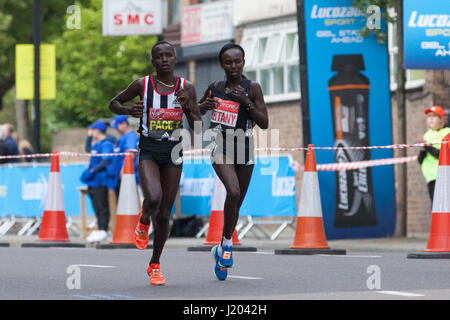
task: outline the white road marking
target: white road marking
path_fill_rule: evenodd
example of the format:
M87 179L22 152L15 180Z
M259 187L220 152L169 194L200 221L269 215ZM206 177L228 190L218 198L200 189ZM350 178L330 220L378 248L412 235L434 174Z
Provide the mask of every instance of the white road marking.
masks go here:
M227 277L232 278L242 279L251 280L261 280L264 278L256 277L242 276L230 275Z
M324 254L316 254L316 256L325 256L330 257L328 256L335 257L354 258L380 258L383 256L375 255L342 255ZM257 254L270 255L274 255L274 252L268 251L259 251L255 252L251 252L249 253Z
M382 290L380 291L376 291L376 292L384 294L393 295L403 296L408 297L422 297L426 295L422 294L419 294L406 292L394 291L386 291Z
M114 299L135 299L135 297L133 297L125 295L115 294L111 294L110 296L106 295L95 294L85 295L75 294L72 296L85 299L94 300L98 298L111 300Z
M98 299L95 297L84 295L75 294L72 296L77 297L78 297L91 300Z
M86 267L101 268L115 268L115 266L99 265L94 265L80 264L76 264L76 266L82 267Z
M111 296L120 298L131 299L135 299L135 297L125 295L117 294L112 294Z
M91 294L91 296L96 297L97 297L110 300L110 299L114 299L114 297L104 295L96 294Z
M330 256L335 257L352 258L380 258L383 256L373 255L335 255L321 254L317 254L317 256Z

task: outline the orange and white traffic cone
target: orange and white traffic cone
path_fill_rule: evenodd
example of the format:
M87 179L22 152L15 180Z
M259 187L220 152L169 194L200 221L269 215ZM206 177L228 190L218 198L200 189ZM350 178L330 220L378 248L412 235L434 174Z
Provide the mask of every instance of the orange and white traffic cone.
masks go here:
M319 183L316 165L316 160L313 145L310 144L307 151L301 191L298 210L296 232L293 244L290 248L286 249L275 250L275 254L345 254L346 250L332 249L328 246L325 234L323 222L321 201Z
M129 248L135 248L134 233L139 213L139 204L135 176L133 160L133 155L131 152L127 154L126 153L123 167L117 209L116 220L116 224L112 240L110 245L116 245L118 246L99 245L98 248L110 248L114 247Z
M205 241L202 246L188 248L189 251L208 251L212 246L217 245L221 243L223 237L224 215L224 205L226 197L226 191L225 187L220 179L216 175L213 194L211 208L208 231L206 237ZM256 251L256 248L252 247L244 247L240 242L236 231L235 229L232 235L233 246L233 250L238 251Z
M42 241L69 241L68 234L66 227L66 222L64 205L60 170L58 152L54 150L51 160L51 164L48 185L45 200L44 211L38 239Z
M408 254L407 258L450 258L450 135L448 135L442 140L439 158L439 162L433 199L430 231L427 246L423 253L416 253Z
M84 247L84 244L79 244L71 243L69 239L66 224L65 212L61 176L59 164L59 160L58 151L53 151L51 158L51 163L48 183L46 192L43 216L40 228L37 242L31 243L23 243L21 247L48 247L52 246L67 247Z
M210 215L209 226L204 245L215 245L220 244L222 240L224 220L224 205L226 197L226 190L223 184L220 179L216 175L212 202L211 211ZM238 239L236 230L234 230L232 237L233 245L241 245Z

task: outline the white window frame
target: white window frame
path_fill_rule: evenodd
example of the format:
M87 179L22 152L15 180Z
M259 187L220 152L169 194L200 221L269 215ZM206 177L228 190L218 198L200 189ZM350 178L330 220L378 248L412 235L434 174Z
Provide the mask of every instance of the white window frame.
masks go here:
M394 43L394 33L395 29L393 23L388 23L388 51L389 55L390 77L390 90L394 92L397 88L397 76L395 68L394 69L395 63L394 65L395 56L398 55L398 48L397 43ZM421 79L411 80L412 76L411 75L414 70L410 69L406 69L405 74L406 78L405 89L411 89L418 88L424 86L425 82L425 78ZM388 8L388 14L392 17L396 17L396 13L394 8Z
M296 92L287 92L288 88L288 67L294 65L299 66L299 56L289 59L285 59L285 44L288 34L295 33L298 40L297 22L294 18L273 24L262 24L255 26L245 28L241 43L246 53L246 61L245 72L256 72L256 82L261 83L261 71L267 69L274 69L278 67L283 67L283 85L284 93L264 95L265 103L271 103L295 100L299 100L301 96L300 89ZM280 57L279 61L267 59L265 63L259 64L257 60L258 54L258 39L268 37L267 45L270 46L273 37L278 35L281 36L280 45L273 48L273 58ZM269 84L272 92L274 89L274 77L272 71ZM293 49L298 51L298 42L295 41Z

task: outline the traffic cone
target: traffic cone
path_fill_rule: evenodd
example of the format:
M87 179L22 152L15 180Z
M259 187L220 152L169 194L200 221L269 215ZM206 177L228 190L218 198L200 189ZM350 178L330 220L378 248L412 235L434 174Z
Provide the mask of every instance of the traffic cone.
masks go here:
M407 258L450 258L450 135L448 135L442 140L439 158L439 162L433 199L430 231L427 246L423 253L416 253L408 254Z
M321 201L315 154L313 149L313 145L309 144L306 157L299 204L298 209L296 233L293 244L290 248L286 249L275 250L275 254L346 254L345 250L340 250L332 249L328 246L323 223Z
M226 191L225 187L220 179L216 175L215 181L211 209L209 222L209 226L205 241L202 246L196 247L189 247L187 251L205 251L209 250L212 246L220 244L222 240L223 236L224 214L224 205L226 197ZM252 247L243 247L238 238L236 230L235 229L232 235L233 246L233 250L238 251L256 251L256 248Z
M21 247L49 247L53 246L64 247L85 247L81 244L70 243L66 226L66 222L64 204L62 186L61 176L60 172L58 151L53 151L51 158L51 163L49 176L45 199L44 209L42 221L41 223L37 242L31 243L23 243Z
M112 240L110 244L99 244L95 247L99 249L116 248L135 248L134 233L138 219L139 211L139 206L135 176L133 161L133 154L130 152L125 155L120 188L117 209L116 220L116 224Z
M54 151L51 160L51 164L48 184L45 201L43 217L38 239L42 241L69 241L68 235L66 227L66 222L64 205L60 170L59 165L59 159L57 151Z

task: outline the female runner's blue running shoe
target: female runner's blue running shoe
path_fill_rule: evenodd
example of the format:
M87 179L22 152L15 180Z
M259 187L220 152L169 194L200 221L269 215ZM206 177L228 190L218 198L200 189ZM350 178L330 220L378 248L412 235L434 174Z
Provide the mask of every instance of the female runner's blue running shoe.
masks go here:
M220 257L218 254L217 250L219 245L215 245L211 250L212 253L214 258L215 264L214 272L215 272L216 277L220 280L225 280L227 277L227 268L219 265L219 261Z
M232 247L233 246L222 246L222 254L219 259L219 265L223 267L230 268L233 266Z

